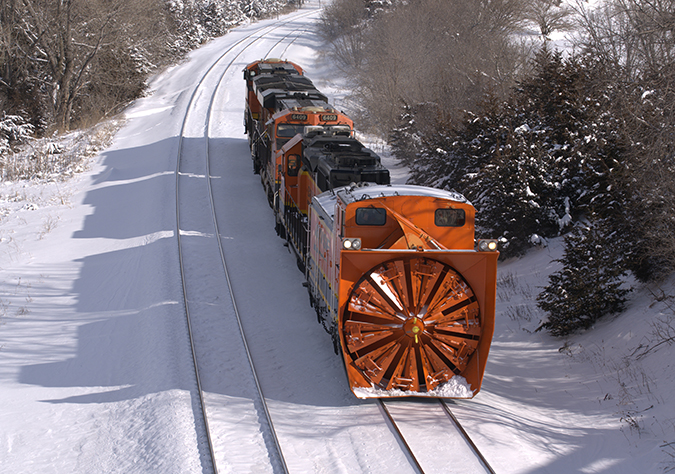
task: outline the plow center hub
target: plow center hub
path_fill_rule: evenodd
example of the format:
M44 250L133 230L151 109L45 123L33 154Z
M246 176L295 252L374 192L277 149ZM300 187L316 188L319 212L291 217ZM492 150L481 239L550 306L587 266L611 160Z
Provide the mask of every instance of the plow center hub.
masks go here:
M404 332L410 337L415 337L424 331L424 324L422 320L416 317L412 317L405 322L403 326Z

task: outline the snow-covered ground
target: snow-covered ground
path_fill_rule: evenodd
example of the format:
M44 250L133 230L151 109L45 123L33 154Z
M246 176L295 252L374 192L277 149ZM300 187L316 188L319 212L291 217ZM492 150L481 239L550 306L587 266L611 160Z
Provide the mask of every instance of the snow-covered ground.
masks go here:
M124 472L203 472L205 462L195 421L194 380L185 329L175 233L175 152L186 101L200 72L210 65L216 53L230 47L250 25L246 25L192 53L188 60L154 78L151 94L128 109L125 124L109 148L91 160L89 170L65 182L17 182L0 184L0 471L9 473ZM482 390L473 400L453 403L453 410L497 473L656 473L675 469L675 412L672 339L675 335L674 302L654 287L635 291L625 314L599 322L593 330L561 341L535 330L542 317L534 301L562 250L561 241L553 241L522 258L502 263L499 268L497 328ZM362 450L356 435L361 431L385 444L390 438L373 430L373 419L359 421L359 413L372 414L372 403L351 396L326 334L316 322L292 259L268 224L267 231L252 226L250 237L277 256L272 264L295 271L276 291L246 268L235 286L255 288L247 300L284 301L277 308L293 308L293 314L273 314L276 319L295 321L283 334L287 348L313 347L314 353L294 353L289 357L297 364L267 368L292 380L316 382L316 389L270 390L283 433L282 445L296 456L305 456L315 472L383 472L376 453ZM339 107L347 92L328 62L315 52L321 45L309 32L283 54L303 65L312 79ZM219 145L240 154L245 165L228 168L230 181L255 183L240 121L223 131ZM250 464L246 472L269 472L268 461L245 442L233 458ZM218 107L243 112L243 82L237 73ZM249 204L265 202L259 184L245 188L236 204L243 216ZM395 182L405 182L405 169L388 159ZM234 403L237 399L234 391L210 395ZM307 367L328 366L326 373L306 373ZM673 281L661 286L666 295L675 293ZM214 435L237 438L237 431ZM434 426L430 422L428 440L434 439ZM343 452L360 458L340 460ZM382 454L399 448L382 445ZM242 65L259 57L241 57ZM374 142L374 148L386 155L386 149ZM255 219L272 221L270 213ZM314 446L324 446L332 452L321 452ZM317 8L316 0L304 8Z

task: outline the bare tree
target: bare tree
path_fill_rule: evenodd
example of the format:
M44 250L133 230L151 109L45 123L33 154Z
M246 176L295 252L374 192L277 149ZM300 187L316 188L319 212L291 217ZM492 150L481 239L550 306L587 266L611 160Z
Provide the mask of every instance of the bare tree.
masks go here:
M582 34L578 39L578 45L586 51L599 57L608 64L618 67L620 72L630 78L645 72L659 69L666 65L672 64L675 59L675 0L612 0L592 7L582 1L578 0L575 7L579 17Z
M574 12L572 8L560 0L531 0L526 4L524 12L526 17L537 24L540 30L541 35L545 37L549 36L553 31L567 31L573 28L572 16Z
M124 85L120 82L105 87L113 68L124 69L120 76L126 76L128 81L140 81L133 74L134 68L141 70L144 58L165 50L168 36L165 4L160 0L140 0L132 2L121 0L0 0L0 67L2 94L6 101L24 91L18 106L34 101L39 112L31 113L33 120L54 124L59 129L64 130L70 127L76 107L78 114L86 114L89 108L82 99L85 95L114 93L113 89ZM131 88L138 93L138 83ZM123 100L132 99L127 92ZM98 81L100 85L92 86Z
M391 7L388 0L378 2L371 0L335 0L325 8L319 23L319 30L324 39L331 44L331 53L338 66L350 73L354 74L364 63L368 54L366 50L367 44L367 30L379 14L385 11L385 7Z
M625 172L616 186L623 186L630 199L627 207L633 222L644 222L643 226L635 224L634 244L642 250L635 265L640 279L658 278L675 270L675 162L675 33L675 0L612 0L594 9L581 2L576 6L584 33L579 40L579 46L588 53L599 58L605 63L615 96L613 101L614 113L622 119L622 126L617 132L625 135L631 144Z
M467 2L459 0L412 0L399 3L376 18L365 32L362 63L357 72L357 92L369 118L382 132L387 133L395 126L404 106L415 107L418 124L424 127L422 121L436 124L475 104L487 90L502 90L512 83L513 75L518 66L517 49L509 37L519 20L516 5L520 5L520 0L504 0L496 2Z
M62 0L55 2L44 0L21 0L26 15L23 19L23 34L32 41L31 51L36 61L43 61L48 65L49 81L48 86L51 92L53 111L57 127L63 130L69 127L74 99L88 78L87 73L92 60L111 39L114 30L117 25L115 21L123 4L122 0L110 2L91 0Z
M0 64L3 68L0 72L0 84L8 88L13 74L11 64L11 58L15 50L14 37L11 31L16 22L16 11L14 5L15 0L1 0L0 5Z
M30 68L23 59L27 43L16 33L21 24L22 18L21 14L17 7L17 0L0 0L0 107L4 112L14 114L35 108L35 104L39 102L34 89L34 84L27 80L30 75Z

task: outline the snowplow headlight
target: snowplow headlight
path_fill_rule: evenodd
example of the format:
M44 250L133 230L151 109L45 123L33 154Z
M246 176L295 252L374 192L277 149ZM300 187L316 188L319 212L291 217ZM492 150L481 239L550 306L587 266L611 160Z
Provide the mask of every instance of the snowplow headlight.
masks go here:
M361 247L361 239L357 238L345 238L342 242L343 249L348 250L359 250Z
M498 247L497 240L489 239L483 239L485 240L480 240L478 243L478 250L484 252L492 252L497 251Z

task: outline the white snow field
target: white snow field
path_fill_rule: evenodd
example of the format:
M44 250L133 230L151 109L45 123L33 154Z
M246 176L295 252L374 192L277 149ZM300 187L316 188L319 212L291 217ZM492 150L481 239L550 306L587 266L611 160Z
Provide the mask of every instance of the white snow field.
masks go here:
M176 163L178 138L188 102L198 80L222 52L259 28L297 16L238 56L220 86L210 128L214 200L235 293L251 349L291 473L372 473L413 472L372 400L359 400L349 391L339 357L334 355L329 335L318 325L293 257L273 231L273 217L252 166L243 129L244 83L240 73L245 64L265 56L282 56L303 65L309 78L340 107L348 101L348 87L321 53L321 40L312 32L321 5L315 0L290 15L242 26L190 54L188 60L155 76L148 96L130 106L112 145L90 161L90 169L65 182L30 181L0 184L0 473L190 473L211 472L202 429L184 311L176 235ZM626 313L603 320L588 332L562 340L534 331L544 315L535 307L538 288L545 285L562 251L561 241L553 241L520 259L500 263L496 330L482 391L473 399L451 403L454 412L497 473L658 473L675 469L673 347L658 337L672 327L673 305L668 298L656 302L646 287L633 293ZM213 349L204 380L207 400L228 416L210 420L220 472L244 473L279 472L267 451L261 419L249 394L252 382L244 367L237 328L222 323L199 329ZM453 473L453 449L440 443L434 425L447 420L421 419L429 427L417 445L437 446L437 459L429 462L426 472ZM383 152L395 183L405 183L406 170ZM184 205L197 209L209 206L205 196L190 193ZM228 309L229 289L222 287L222 301L212 302ZM205 269L202 280L208 285L215 281ZM199 233L210 245L215 236ZM661 289L673 293L672 280Z

